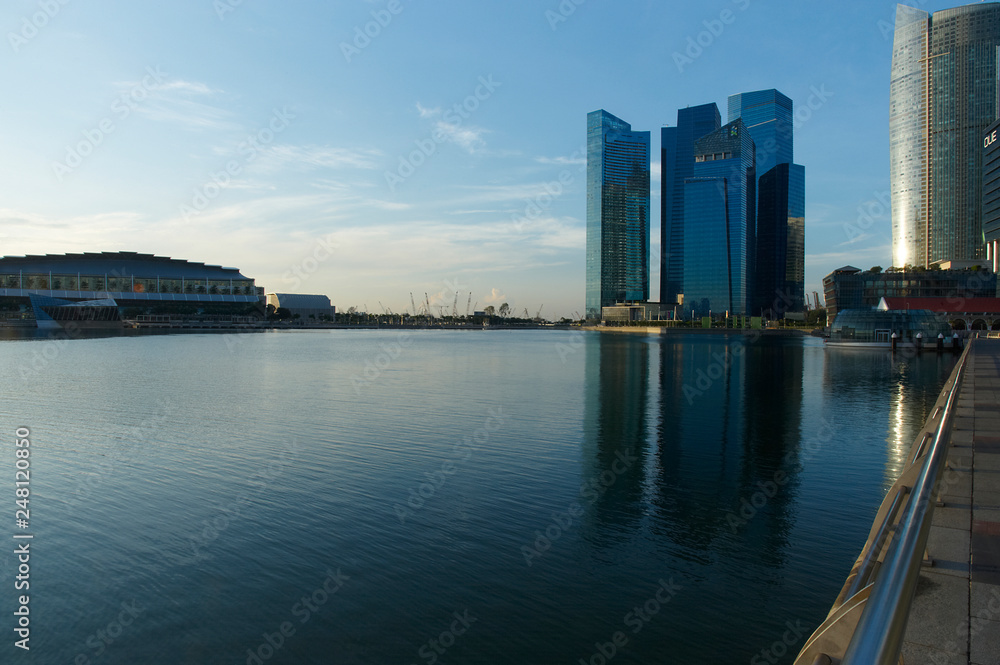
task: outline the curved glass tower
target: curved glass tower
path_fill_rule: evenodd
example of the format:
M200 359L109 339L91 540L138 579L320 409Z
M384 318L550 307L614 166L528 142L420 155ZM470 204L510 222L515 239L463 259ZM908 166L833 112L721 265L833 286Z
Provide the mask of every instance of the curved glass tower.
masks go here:
M925 266L938 260L971 260L983 258L981 160L980 144L984 130L997 118L997 48L1000 44L1000 3L979 3L940 11L932 14L903 5L897 5L890 87L890 168L892 207L893 266Z

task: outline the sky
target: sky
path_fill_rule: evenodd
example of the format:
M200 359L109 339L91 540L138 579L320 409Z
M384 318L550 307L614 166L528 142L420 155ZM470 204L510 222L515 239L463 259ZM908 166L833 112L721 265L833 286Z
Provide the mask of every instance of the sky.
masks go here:
M796 108L795 160L806 169L806 292L822 291L822 276L847 263L863 268L891 265L888 152L888 90L895 2L716 0L699 3L643 0L514 0L477 2L404 0L174 0L164 4L113 0L8 0L0 11L0 83L6 91L0 101L0 255L132 251L236 267L270 292L326 293L339 310L404 311L427 295L435 312L476 308L508 302L514 312L557 318L583 312L585 289L585 114L601 108L652 134L652 299L659 298L659 127L675 124L677 109L716 101L726 123L728 95L773 87L792 98ZM933 12L956 4L916 0L909 3Z

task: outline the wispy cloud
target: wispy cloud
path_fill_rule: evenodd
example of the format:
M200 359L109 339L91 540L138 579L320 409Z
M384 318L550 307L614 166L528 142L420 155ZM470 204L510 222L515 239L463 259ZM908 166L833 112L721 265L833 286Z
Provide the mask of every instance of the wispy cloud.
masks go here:
M367 169L374 169L381 154L377 149L355 149L325 146L276 144L263 148L252 166L257 171L273 172L290 168L302 171L321 169L340 169L344 168Z
M471 154L481 150L486 146L486 141L482 137L490 131L483 128L470 125L464 125L457 123L450 123L443 120L436 122L435 128L446 141L453 143L457 145Z
M417 102L416 105L420 118L425 118L434 117L441 114L443 110L439 107L431 108L424 107L420 102Z
M586 166L586 157L572 157L560 156L552 158L550 157L541 156L535 158L535 161L542 164L564 166Z

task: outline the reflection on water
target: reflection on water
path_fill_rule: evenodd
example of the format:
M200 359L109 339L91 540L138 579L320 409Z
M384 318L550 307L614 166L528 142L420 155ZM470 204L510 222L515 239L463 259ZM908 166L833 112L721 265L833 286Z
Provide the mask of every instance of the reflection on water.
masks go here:
M360 391L352 381L399 331L337 331L247 335L185 335L73 340L46 357L47 340L1 344L0 387L9 415L0 430L30 423L38 444L32 468L32 507L38 509L38 543L46 543L45 580L37 595L38 662L72 662L81 652L96 662L177 663L240 663L287 619L295 603L339 567L352 579L266 663L427 663L418 653L468 607L477 620L439 662L584 663L619 630L628 633L614 663L746 663L784 634L787 621L814 625L825 615L864 539L889 478L953 366L954 357L891 358L883 351L851 353L826 350L816 340L708 335L645 336L551 331L501 332L414 332L410 345ZM99 662L85 642L134 598L148 610ZM624 619L655 594L662 579L681 587L636 633ZM505 420L466 458L454 446L484 427L490 409L501 409ZM14 612L9 594L0 594L0 613ZM409 506L405 521L393 507ZM0 574L12 562L0 555Z

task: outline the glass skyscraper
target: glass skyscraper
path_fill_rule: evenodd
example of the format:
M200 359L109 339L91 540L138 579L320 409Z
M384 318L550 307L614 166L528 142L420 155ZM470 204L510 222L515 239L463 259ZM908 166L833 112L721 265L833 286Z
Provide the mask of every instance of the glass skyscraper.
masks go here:
M756 198L755 143L742 120L738 119L694 141L694 164L692 177L684 180L684 295L683 310L686 316L705 316L723 314L747 314L751 292L748 275L754 245Z
M684 204L685 180L693 175L694 165L694 141L721 128L721 118L717 105L712 103L677 110L677 126L661 128L661 247L660 270L660 302L669 305L677 302L677 295L684 292L683 284L684 266Z
M621 302L647 301L649 297L650 181L650 132L632 131L630 124L602 110L587 114L587 240L586 269L586 318L600 319L602 307Z
M972 260L984 257L982 222L982 154L980 149L983 132L997 118L997 48L1000 44L1000 3L980 3L930 13L903 5L897 5L890 85L890 167L892 210L893 266L925 266L939 260Z
M728 100L728 122L742 118L756 145L755 162L757 177L756 243L751 249L751 263L748 269L748 280L752 287L748 304L750 314L782 319L786 312L801 312L804 308L804 167L794 164L793 117L793 101L775 88L731 95Z

